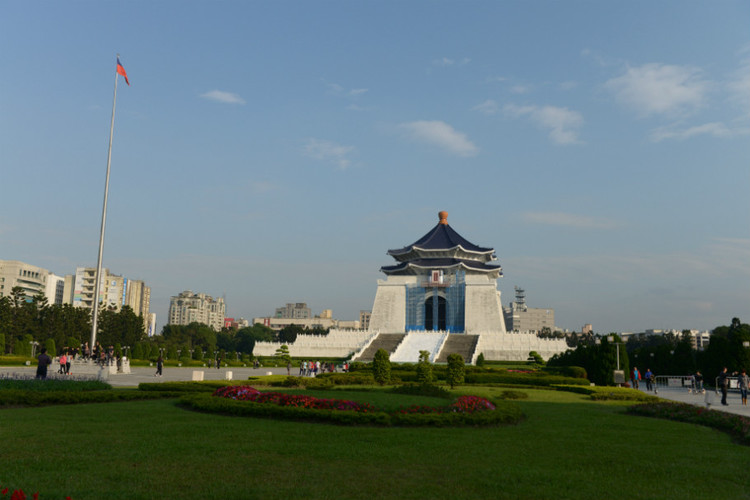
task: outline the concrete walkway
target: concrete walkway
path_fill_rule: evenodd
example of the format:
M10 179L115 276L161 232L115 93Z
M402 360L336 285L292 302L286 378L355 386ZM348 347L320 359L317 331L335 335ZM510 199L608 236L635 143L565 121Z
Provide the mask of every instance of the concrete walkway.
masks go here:
M137 387L139 383L146 382L187 381L193 380L193 371L203 372L203 380L226 380L229 371L233 380L247 380L249 376L260 376L269 374L286 375L287 371L285 367L275 368L257 368L246 367L198 368L184 367L178 368L164 367L162 377L155 377L156 367L130 367L131 373L127 374L118 373L108 375L106 381L113 386L124 387ZM33 377L36 372L36 367L0 367L0 375L17 373L26 376ZM95 377L96 373L87 372L78 374ZM75 364L71 369L71 375L77 375ZM300 369L290 371L292 375L298 375ZM56 371L50 368L49 373L57 375Z
M645 383L641 383L639 390L648 394L655 395L660 398L672 401L690 404L697 406L706 407L715 410L744 416L750 418L750 406L742 406L739 391L735 390L730 390L727 397L728 406L721 405L721 392L717 393L714 388L705 388L705 394L701 393L690 393L686 388L664 387L658 387L656 393L645 390Z

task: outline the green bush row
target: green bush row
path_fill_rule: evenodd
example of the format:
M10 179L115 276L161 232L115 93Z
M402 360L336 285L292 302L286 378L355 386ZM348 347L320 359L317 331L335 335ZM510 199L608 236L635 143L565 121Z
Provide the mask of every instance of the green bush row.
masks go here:
M105 390L112 389L111 385L105 382L97 380L76 381L74 380L48 379L44 380L32 379L0 379L0 390L14 389L32 391L41 391L45 392L52 391L84 391Z
M214 392L216 389L230 385L245 385L246 381L236 381L217 380L213 381L195 381L173 382L149 383L140 383L137 390L144 391L157 391L161 392L166 391L177 392L181 393L186 392Z
M235 416L311 421L345 425L400 426L483 426L516 424L524 418L522 411L516 404L506 401L495 402L497 408L493 411L483 411L472 413L443 413L421 414L374 412L363 412L328 410L314 410L296 407L262 404L217 397L202 393L198 394L187 394L180 398L180 404L196 410Z
M750 445L750 418L720 411L712 410L685 403L667 402L662 401L637 405L629 407L627 413L634 415L645 416L689 423L705 426L730 434L739 444Z
M626 401L635 401L648 402L659 401L658 397L644 393L640 391L628 388L621 387L601 386L556 385L554 388L558 390L583 394L587 395L593 400L603 401L607 400Z
M93 403L102 403L173 397L178 397L178 393L158 392L147 392L135 390L115 390L75 392L71 391L31 391L15 389L0 390L0 407L6 406L33 406Z
M449 399L453 396L448 390L442 387L429 384L405 384L394 387L387 392L399 394L418 396L438 397L441 398Z

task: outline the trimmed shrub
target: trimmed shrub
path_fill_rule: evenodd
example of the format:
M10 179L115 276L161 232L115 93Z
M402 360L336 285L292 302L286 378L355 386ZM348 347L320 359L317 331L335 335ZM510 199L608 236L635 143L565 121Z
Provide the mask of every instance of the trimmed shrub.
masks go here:
M391 381L391 365L388 352L383 349L379 349L374 356L373 367L373 376L376 382L381 385L384 385Z
M204 392L184 395L180 400L181 405L202 411L231 415L324 422L345 425L408 426L481 426L519 423L524 417L520 407L510 402L502 401L493 404L485 399L472 396L464 396L459 398L451 405L441 408L434 408L429 411L416 411L412 408L403 409L396 412L387 412L365 406L363 411L347 411L327 409L313 409L297 406L285 406L265 402L261 403L210 396ZM254 392L267 400L282 402L292 401L307 404L309 397L257 392L249 389L245 394L248 399L255 398ZM337 405L342 403L335 402L322 404ZM343 402L347 404L358 404L354 402ZM233 389L239 393L243 389Z
M94 403L102 403L176 397L178 393L158 392L147 392L135 390L61 391L34 391L11 389L0 391L0 406L33 406Z
M627 409L627 414L645 416L695 424L713 428L729 434L740 444L750 445L750 418L695 406L690 404L670 402L657 402L632 406Z
M500 394L500 398L505 399L519 400L522 399L528 399L528 393L520 391L510 390L505 390Z
M407 395L437 397L448 399L452 397L451 393L447 390L441 387L430 384L406 384L404 385L400 385L388 390L388 392Z
M452 389L457 385L464 383L465 373L465 366L463 357L459 354L455 353L449 355L447 359L448 361L448 369L446 375L446 380Z
M111 390L112 386L105 382L97 380L89 380L83 381L56 379L36 380L38 379L0 379L0 390L20 390L40 392L67 391L72 392Z

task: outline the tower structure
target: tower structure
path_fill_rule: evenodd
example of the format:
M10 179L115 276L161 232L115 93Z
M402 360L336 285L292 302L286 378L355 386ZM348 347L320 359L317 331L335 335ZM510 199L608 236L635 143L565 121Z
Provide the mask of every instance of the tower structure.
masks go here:
M496 262L495 249L473 244L456 232L447 222L448 212L441 211L437 225L415 242L402 248L386 252L398 262L394 265L380 267L387 278L379 281L370 321L369 329L383 333L405 333L411 331L446 331L453 333L505 332L500 293L497 289L497 279L502 276L502 267Z

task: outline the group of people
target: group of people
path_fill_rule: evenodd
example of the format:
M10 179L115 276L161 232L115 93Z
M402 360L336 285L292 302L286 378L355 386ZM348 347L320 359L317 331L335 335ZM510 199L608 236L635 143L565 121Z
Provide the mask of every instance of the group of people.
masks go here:
M299 376L304 376L313 377L321 373L331 373L336 372L337 369L334 363L315 361L303 361L300 363ZM349 364L345 361L342 366L343 372L348 372ZM291 366L286 367L290 370Z
M649 391L656 391L655 380L655 374L648 368L643 377L646 383L646 389ZM636 389L639 389L641 377L641 374L637 368L638 367L633 367L630 372L631 386Z
M750 378L747 374L745 369L742 369L740 373L734 371L733 376L737 376L738 386L740 392L742 405L747 406L748 389L750 385ZM728 407L727 397L729 386L729 381L730 375L726 366L724 367L720 373L717 382L722 394L721 404Z

